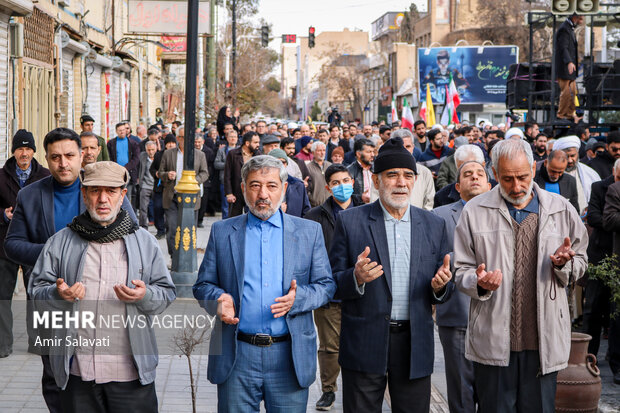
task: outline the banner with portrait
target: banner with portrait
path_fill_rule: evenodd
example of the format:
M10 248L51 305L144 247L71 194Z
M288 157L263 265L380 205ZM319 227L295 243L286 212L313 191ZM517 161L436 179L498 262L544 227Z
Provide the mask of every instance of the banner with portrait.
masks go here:
M462 46L455 47L418 48L418 60L420 91L425 96L420 96L420 102L426 98L426 85L429 84L432 98L434 104L444 104L446 91L451 74L459 93L461 103L470 104L505 103L506 82L510 65L518 62L518 46Z

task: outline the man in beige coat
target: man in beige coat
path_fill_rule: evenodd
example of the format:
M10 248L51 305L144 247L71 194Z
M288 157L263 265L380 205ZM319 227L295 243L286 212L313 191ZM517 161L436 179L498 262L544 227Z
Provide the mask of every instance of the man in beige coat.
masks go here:
M570 317L565 287L571 282L581 277L587 268L587 232L576 211L565 198L540 189L534 182L535 164L530 145L522 140L508 140L498 143L493 150L493 171L500 184L491 191L476 197L466 204L456 229L455 238L456 283L459 289L471 297L465 356L474 362L474 377L481 412L554 412L557 372L567 366L570 346Z
M184 135L184 127L180 126L176 131L177 135L177 147L168 149L163 153L162 158L158 172L158 176L161 180L163 187L163 194L162 201L166 219L168 252L171 256L174 249L174 236L177 225L178 211L178 203L174 196L175 192L175 187L181 178L183 167ZM194 168L196 175L196 180L201 188L201 193L198 194L197 200L195 208L197 221L197 213L200 207L201 196L203 189L203 185L209 178L206 159L204 152L198 150L194 150Z

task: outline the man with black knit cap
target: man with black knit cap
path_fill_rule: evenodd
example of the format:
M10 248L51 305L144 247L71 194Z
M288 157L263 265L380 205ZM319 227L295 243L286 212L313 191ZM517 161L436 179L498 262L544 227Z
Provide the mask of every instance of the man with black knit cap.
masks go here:
M29 184L50 175L49 170L41 165L33 158L36 151L35 141L32 133L20 128L13 138L11 151L13 156L7 160L0 172L0 358L9 356L12 351L13 337L12 333L13 317L11 309L11 302L16 283L19 268L19 264L7 258L4 248L4 243L7 231L12 218L19 190Z
M379 200L373 203L340 212L330 250L330 260L338 288L337 294L342 300L342 315L339 360L342 370L344 412L381 411L385 386L389 385L393 411L429 412L430 406L431 374L433 370L434 348L432 305L445 302L454 290L454 284L451 280L448 237L444 220L427 211L409 205L410 193L415 183L417 170L415 160L404 147L402 138L390 138L380 149L374 162L372 180L379 193Z

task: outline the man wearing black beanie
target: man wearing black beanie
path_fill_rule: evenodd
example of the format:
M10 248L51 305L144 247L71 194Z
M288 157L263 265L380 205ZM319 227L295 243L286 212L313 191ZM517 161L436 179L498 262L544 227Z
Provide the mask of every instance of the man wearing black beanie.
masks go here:
M444 219L409 204L410 194L415 182L417 168L414 157L405 149L401 137L388 139L380 149L373 166L373 183L379 194L379 200L371 204L341 211L335 229L330 254L332 270L338 286L337 294L342 301L342 313L339 360L342 370L344 412L381 411L385 387L388 382L393 410L428 412L430 408L431 374L433 370L434 348L432 305L445 302L454 290L450 268L448 238Z
M4 248L4 243L8 227L12 219L18 193L20 189L29 184L50 175L49 170L42 166L33 158L36 151L35 140L33 134L21 128L16 133L13 139L11 149L13 156L7 160L0 172L0 358L6 357L11 354L13 342L12 328L13 324L13 315L11 309L11 302L17 279L19 265L7 258Z

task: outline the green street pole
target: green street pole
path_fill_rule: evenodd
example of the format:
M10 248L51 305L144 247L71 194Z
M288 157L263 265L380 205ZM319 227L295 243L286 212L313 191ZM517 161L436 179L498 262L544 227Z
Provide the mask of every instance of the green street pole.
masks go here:
M172 256L172 268L171 275L177 291L177 297L189 298L193 296L192 287L197 277L197 263L195 207L200 189L196 179L194 167L194 148L196 117L197 60L198 30L198 0L188 0L188 11L186 65L185 112L183 166L183 173L175 188L175 200L178 206L178 213L177 226L174 237L174 250Z

